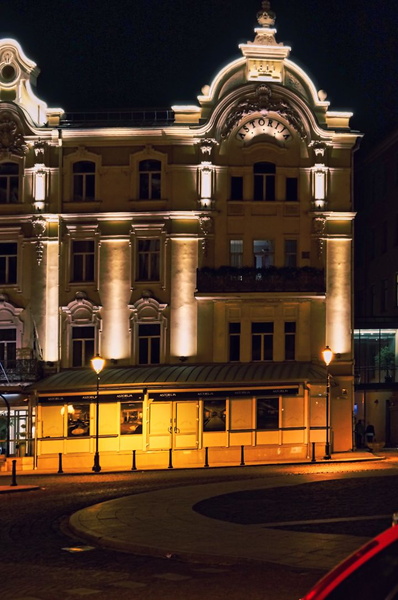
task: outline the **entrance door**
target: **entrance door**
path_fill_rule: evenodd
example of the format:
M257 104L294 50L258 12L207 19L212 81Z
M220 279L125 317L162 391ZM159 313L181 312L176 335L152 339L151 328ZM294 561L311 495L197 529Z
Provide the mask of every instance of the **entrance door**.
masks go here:
M154 401L149 404L148 450L163 449L190 449L198 447L198 438L199 408L197 402L180 401L170 402L158 402Z

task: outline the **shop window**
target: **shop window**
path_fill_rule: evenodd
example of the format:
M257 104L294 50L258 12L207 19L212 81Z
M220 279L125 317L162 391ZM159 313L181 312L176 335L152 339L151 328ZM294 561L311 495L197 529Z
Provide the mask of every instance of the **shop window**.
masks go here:
M139 199L145 199L156 200L161 198L161 162L157 160L144 160L139 162Z
M140 365L156 364L160 364L160 342L161 340L160 323L152 323L150 324L139 324L138 329L138 361Z
M127 403L121 403L120 428L120 434L125 435L142 434L143 412L143 402L129 402Z
M148 239L139 239L137 245L137 281L159 281L160 277L160 238L150 238Z
M241 329L241 325L238 321L233 323L229 323L229 361L234 362L240 361L240 351Z
M67 435L72 438L89 436L90 432L90 408L89 404L80 404L78 405L70 405L71 409L69 411L69 406L67 411L68 427Z
M82 367L90 365L90 361L93 357L95 352L95 327L90 325L84 326L72 326L72 367Z
M230 183L230 200L240 201L243 200L243 177L241 176L231 176Z
M17 203L19 199L19 166L17 163L9 162L0 163L0 204L11 203Z
M286 201L293 202L297 202L298 200L298 178L294 177L287 177L286 180L286 186L285 195Z
M260 361L273 360L273 342L274 324L271 322L256 322L252 324L251 330L252 338L252 361Z
M0 242L0 285L15 284L17 281L17 266L18 246L16 242Z
M285 344L285 360L295 360L296 331L296 322L285 322L284 326Z
M284 244L285 264L286 267L297 267L297 240L288 239L290 240L285 240Z
M257 430L277 430L279 427L279 398L272 397L264 398L258 398L257 401L256 411L257 423Z
M78 161L73 164L73 201L95 201L95 188L96 166L94 162L90 161Z
M254 180L253 201L275 201L275 189L276 169L275 164L266 162L254 163L253 174L254 172Z
M230 267L242 268L243 264L243 240L230 240Z
M204 403L203 426L203 431L205 432L226 431L226 400L220 400L205 400Z
M7 368L15 368L16 364L17 336L17 332L16 328L0 328L0 361L4 369L7 370Z
M253 429L253 420L252 399L231 399L230 402L230 427L231 431L245 431Z
M253 243L254 265L256 269L268 268L274 265L274 240L254 240Z
M93 282L95 277L95 244L93 240L73 240L71 250L71 263L72 267L71 282Z

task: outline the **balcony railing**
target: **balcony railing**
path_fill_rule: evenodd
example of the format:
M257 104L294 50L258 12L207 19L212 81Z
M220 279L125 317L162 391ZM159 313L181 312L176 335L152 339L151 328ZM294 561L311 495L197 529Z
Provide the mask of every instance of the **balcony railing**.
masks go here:
M126 127L139 126L146 127L164 125L171 125L174 121L174 113L172 110L163 108L154 108L152 109L142 109L100 112L102 111L71 112L64 114L61 120L62 127L101 127L122 126Z
M0 383L12 383L28 381L30 382L37 381L42 375L41 363L35 359L15 359L17 360L0 361Z
M221 267L217 269L204 268L197 270L197 292L202 293L267 292L302 292L325 293L325 283L324 270L310 267L297 268L283 267L271 267L263 269L247 268Z
M398 371L395 365L392 366L388 369L379 368L378 366L370 365L360 365L356 364L355 369L355 381L356 385L367 384L390 384L397 381Z

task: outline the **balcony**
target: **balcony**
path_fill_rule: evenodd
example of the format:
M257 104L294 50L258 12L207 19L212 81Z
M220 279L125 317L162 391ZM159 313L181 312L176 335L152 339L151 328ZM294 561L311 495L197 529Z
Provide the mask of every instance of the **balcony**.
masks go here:
M233 293L266 292L325 293L325 283L324 270L307 267L300 268L282 267L271 267L263 269L247 268L221 267L217 269L204 268L197 270L197 293Z
M17 360L12 360L0 362L0 384L31 382L39 380L42 375L41 362L35 359L15 359Z

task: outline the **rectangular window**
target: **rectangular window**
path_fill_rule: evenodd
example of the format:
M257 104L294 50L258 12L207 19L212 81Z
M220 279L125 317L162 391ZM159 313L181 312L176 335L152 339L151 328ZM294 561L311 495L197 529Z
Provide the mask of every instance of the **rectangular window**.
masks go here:
M243 177L241 176L232 176L230 182L231 187L230 190L230 200L240 201L243 200Z
M273 360L273 342L274 324L271 322L256 322L252 324L251 330L252 336L252 361L260 361Z
M293 202L297 202L298 200L298 178L294 177L287 177L286 180L286 192L285 196L287 201Z
M143 412L143 402L129 402L127 403L121 403L120 428L120 434L125 435L142 434Z
M139 325L138 340L138 353L139 351L138 361L140 365L151 364L160 364L160 324L156 323Z
M72 367L81 367L90 365L90 360L94 357L95 341L95 330L94 326L72 326Z
M159 281L160 277L160 239L156 238L149 239L142 239L138 240L137 253L137 281Z
M139 163L139 195L140 199L148 199L155 200L161 198L161 162L156 160L144 160Z
M0 163L0 203L17 203L19 198L19 165L16 163Z
M13 284L17 283L17 259L18 247L17 243L13 242L0 242L0 284Z
M275 201L275 191L276 169L275 165L272 163L263 162L261 163L255 163L253 169L254 180L253 197L253 201Z
M284 244L285 260L285 267L297 267L297 240L285 240Z
M284 328L285 338L285 360L295 360L295 352L296 330L296 322L285 322Z
M229 361L234 362L240 361L240 347L241 325L238 321L233 323L229 323Z
M267 397L265 398L258 398L257 401L256 413L257 419L257 430L277 430L279 427L279 398L275 397Z
M72 266L71 281L74 282L93 282L95 277L95 244L93 240L74 240L72 243L71 253L72 252L71 262Z
M68 437L76 438L77 437L89 436L90 432L90 408L89 404L82 404L78 405L71 405L70 411L68 406L67 416L68 414Z
M0 360L4 369L16 367L16 328L8 328L6 329L0 329Z
M253 240L254 266L256 269L267 268L274 265L274 240Z
M216 400L205 400L204 403L203 426L203 432L226 431L226 400L220 399L221 400Z
M230 267L242 268L243 264L243 240L230 240Z
M80 161L73 164L73 201L95 201L95 176L96 166L94 162L90 161Z

